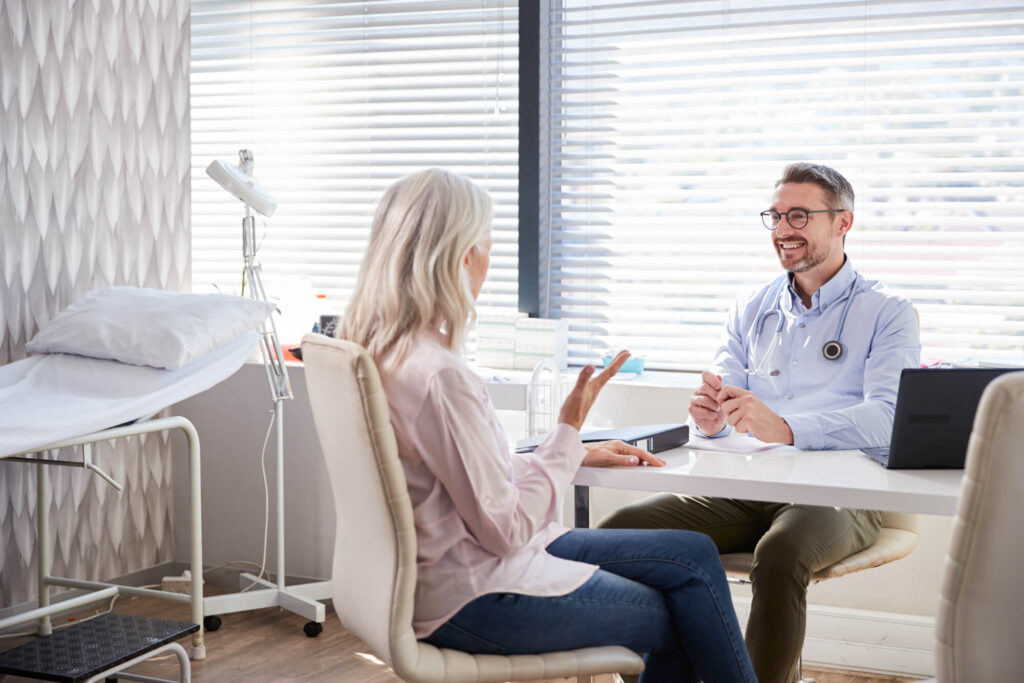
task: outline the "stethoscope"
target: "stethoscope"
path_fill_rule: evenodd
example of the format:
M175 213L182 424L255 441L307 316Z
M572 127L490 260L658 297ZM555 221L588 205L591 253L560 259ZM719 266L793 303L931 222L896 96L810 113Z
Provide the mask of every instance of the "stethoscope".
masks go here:
M779 376L779 370L772 370L767 373L762 372L763 368L769 357L772 348L777 342L781 344L781 335L784 323L784 316L782 310L782 298L789 278L783 278L774 297L775 305L760 313L755 328L755 336L752 351L752 356L757 350L767 317L773 314L777 316L776 327L772 338L760 361L753 370L747 369L743 371L748 375ZM843 357L844 347L840 341L848 312L854 296L857 282L855 278L849 289L849 295L845 302L837 328L835 339L827 341L822 345L822 355L826 360L835 361Z

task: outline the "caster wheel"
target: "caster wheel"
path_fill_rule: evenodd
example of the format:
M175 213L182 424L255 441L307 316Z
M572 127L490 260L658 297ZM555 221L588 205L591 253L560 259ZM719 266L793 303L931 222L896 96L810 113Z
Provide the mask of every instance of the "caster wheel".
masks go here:
M222 624L222 621L217 615L205 616L203 623L205 631L212 632L218 631Z
M323 625L320 623L311 621L306 623L303 627L303 630L306 636L310 638L316 638L323 630Z

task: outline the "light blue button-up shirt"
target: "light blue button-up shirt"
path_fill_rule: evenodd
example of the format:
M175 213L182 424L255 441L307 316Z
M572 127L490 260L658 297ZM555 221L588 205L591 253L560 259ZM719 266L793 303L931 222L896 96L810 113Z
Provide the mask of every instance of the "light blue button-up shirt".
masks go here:
M812 296L811 306L806 308L793 288L789 274L785 274L748 297L738 299L727 324L725 342L718 350L712 370L722 375L723 383L749 389L772 410L785 419L793 433L795 447L809 450L858 448L889 445L901 369L920 365L920 345L916 315L910 301L886 291L882 284L857 274L848 258L838 273ZM838 360L826 360L822 351L825 342L839 338L844 351ZM845 303L852 296L841 334L837 334Z

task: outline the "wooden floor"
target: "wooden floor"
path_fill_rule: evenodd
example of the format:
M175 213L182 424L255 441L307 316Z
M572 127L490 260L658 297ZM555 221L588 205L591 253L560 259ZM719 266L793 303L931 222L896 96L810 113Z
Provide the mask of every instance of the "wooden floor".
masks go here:
M328 617L322 634L315 638L307 638L302 631L305 620L291 613L272 608L222 616L222 626L218 631L206 633L207 656L205 660L192 662L192 678L200 683L292 681L321 681L363 683L397 683L401 680L371 653L360 640L343 629L328 605ZM145 598L139 599L121 597L113 607L116 612L188 621L188 606ZM805 669L805 675L815 677L818 683L890 683L913 680L849 672ZM173 657L167 656L132 669L135 673L177 679L177 665ZM0 638L0 651L28 641L28 638ZM595 677L598 683L612 683L612 676ZM3 683L20 683L28 679L8 677ZM182 644L188 651L188 641L183 639Z

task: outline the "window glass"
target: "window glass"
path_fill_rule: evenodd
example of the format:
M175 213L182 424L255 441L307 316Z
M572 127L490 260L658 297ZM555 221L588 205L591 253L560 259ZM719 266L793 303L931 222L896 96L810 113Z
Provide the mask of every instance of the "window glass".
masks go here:
M769 207L774 182L790 161L814 161L835 167L853 183L857 196L854 227L845 248L857 269L912 300L919 313L924 357L1024 360L1024 168L1020 134L1024 113L1024 7L1009 1L783 2L659 2L632 0L553 0L546 20L548 81L543 96L543 196L550 200L541 210L541 313L571 320L571 359L593 362L607 346L623 346L646 356L648 368L700 369L707 366L720 339L727 309L737 296L781 273L759 214Z
M193 0L191 5L192 233L192 283L194 291L240 292L242 271L241 206L204 173L208 162L219 157L237 163L237 149L248 148L255 153L255 176L279 201L272 218L257 217L258 255L270 295L294 288L325 296L321 306L339 312L345 307L358 271L376 205L385 188L398 178L424 168L441 167L467 175L487 189L495 200L494 241L490 273L479 302L486 307L517 308L518 14L515 1L454 0L313 2L306 0Z

